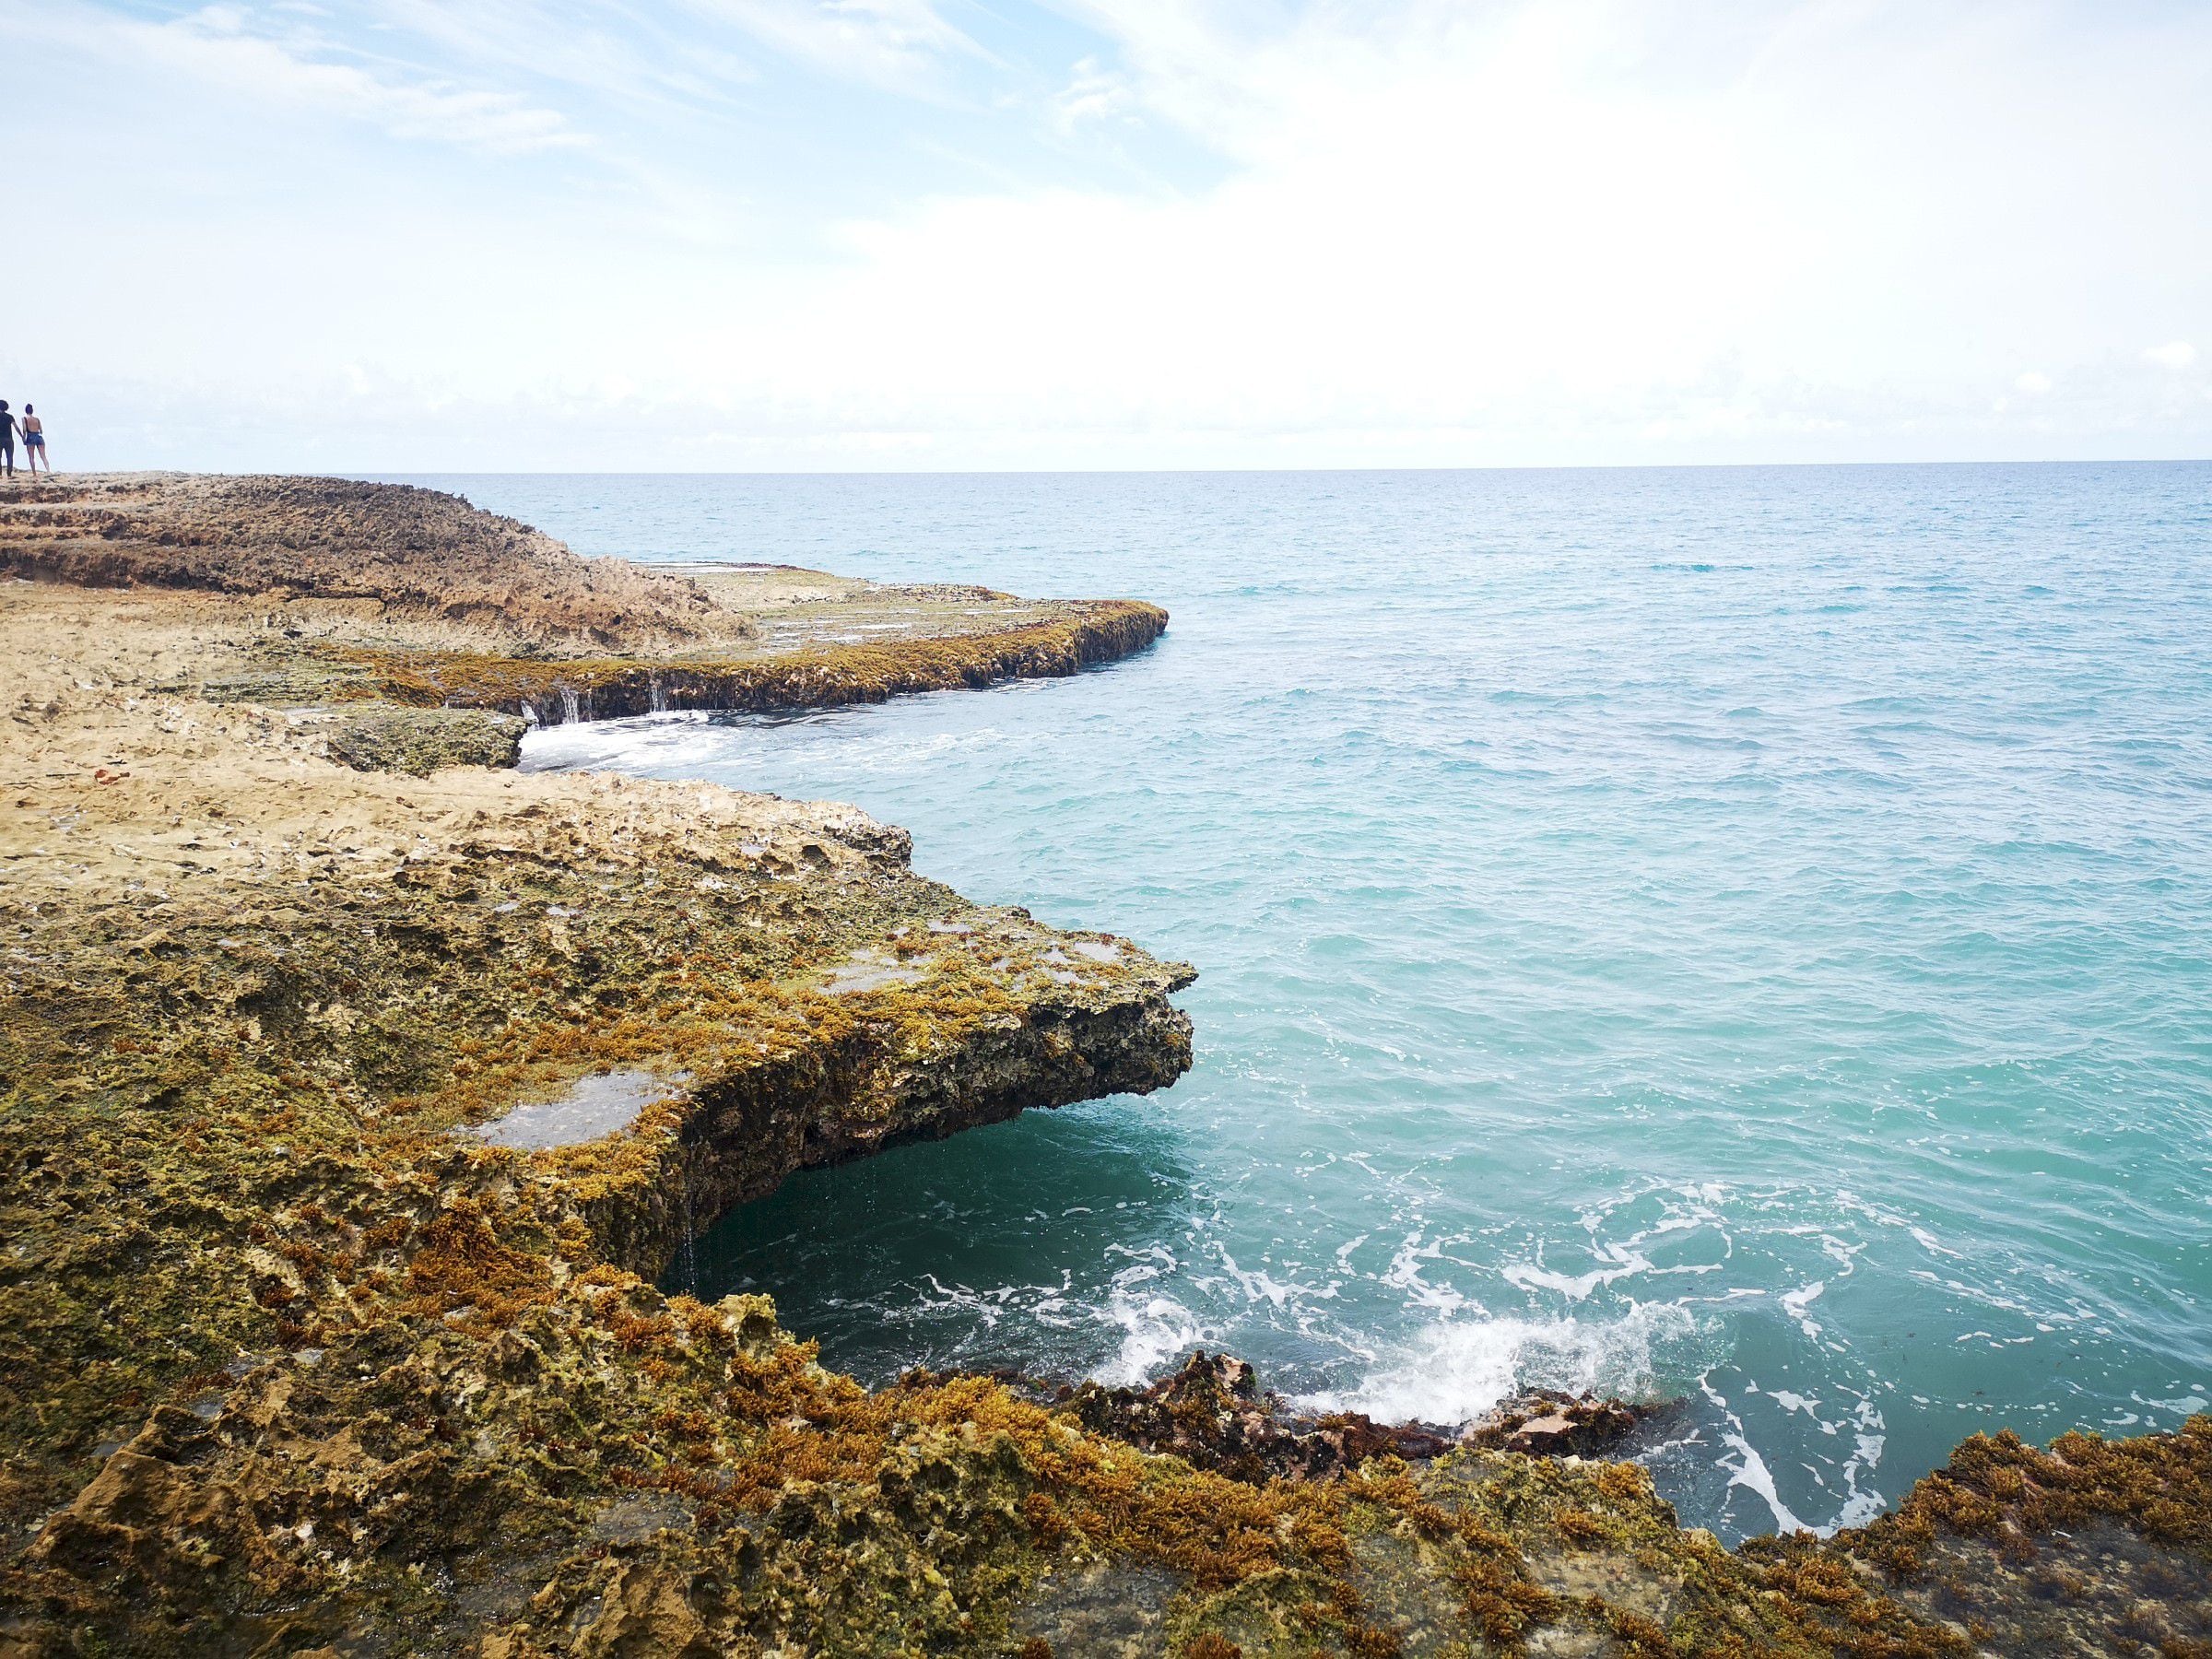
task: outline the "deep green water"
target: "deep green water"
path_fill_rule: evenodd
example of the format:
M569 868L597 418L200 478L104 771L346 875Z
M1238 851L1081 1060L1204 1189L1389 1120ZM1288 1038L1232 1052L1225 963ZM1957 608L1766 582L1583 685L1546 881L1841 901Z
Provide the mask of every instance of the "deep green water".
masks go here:
M786 560L882 578L978 580L1023 593L1141 594L1174 611L1171 634L1145 656L1079 677L784 722L649 722L560 730L533 740L530 758L853 801L914 831L916 866L977 898L1120 932L1196 964L1197 1069L1171 1093L1047 1114L794 1182L700 1241L703 1288L764 1288L835 1364L880 1379L918 1361L1142 1377L1200 1342L1252 1357L1278 1388L1394 1417L1463 1418L1516 1384L1583 1385L1688 1401L1646 1454L1688 1519L1730 1533L1864 1519L1975 1430L2168 1427L2212 1395L2212 465L1019 478L470 478L465 492L598 552Z

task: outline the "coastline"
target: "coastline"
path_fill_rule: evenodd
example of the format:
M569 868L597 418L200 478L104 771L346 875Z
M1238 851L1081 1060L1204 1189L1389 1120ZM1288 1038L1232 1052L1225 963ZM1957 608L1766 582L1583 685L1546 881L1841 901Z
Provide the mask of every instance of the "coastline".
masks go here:
M1677 1526L1640 1470L1475 1446L1312 1477L1239 1478L1126 1446L986 1378L920 1378L872 1395L819 1370L759 1297L702 1307L649 1284L683 1233L800 1167L1095 1094L1163 1087L1189 1064L1189 1025L1165 1000L1188 973L1123 941L1042 930L1018 911L981 911L910 871L903 835L849 809L606 778L443 767L512 738L506 713L615 712L676 671L690 696L770 695L804 707L1072 668L1148 643L1167 618L1148 606L1041 615L1003 596L761 577L754 612L682 574L571 568L518 527L377 487L274 481L241 506L167 515L129 479L77 513L46 494L22 504L60 520L0 531L5 569L77 580L8 584L10 1052L11 1265L4 1320L10 1397L1 1651L50 1652L75 1631L184 1652L211 1619L286 1652L1023 1651L1337 1652L1955 1652L2119 1633L2163 1571L2202 1603L2206 1432L2064 1446L2055 1457L1981 1441L1872 1528L1729 1550ZM604 1068L669 1081L619 1136L536 1150L494 1147L453 1133ZM371 552L433 526L427 549L293 571L285 538L321 534L332 490ZM493 550L491 574L429 575L445 533ZM502 598L496 561L535 552L546 581ZM833 638L888 607L907 617L893 638Z

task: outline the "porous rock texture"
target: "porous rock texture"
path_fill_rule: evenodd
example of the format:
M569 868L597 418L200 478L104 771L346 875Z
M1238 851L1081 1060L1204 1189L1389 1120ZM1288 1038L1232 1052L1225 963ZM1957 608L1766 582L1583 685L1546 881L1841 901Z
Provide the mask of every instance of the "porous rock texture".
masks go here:
M422 777L453 765L511 768L518 764L527 723L518 716L480 710L411 708L368 704L335 722L324 735L328 757L358 771L401 772Z
M0 583L0 1657L53 1654L1135 1654L2187 1653L2205 1651L2212 1422L2132 1441L1972 1440L1891 1517L1833 1540L1767 1540L1733 1551L1679 1525L1638 1466L1530 1452L1603 1452L1616 1426L1609 1403L1542 1401L1465 1433L1341 1418L1287 1423L1244 1367L1210 1356L1159 1389L1049 1397L991 1377L912 1375L874 1393L823 1369L759 1296L703 1304L653 1283L682 1237L791 1171L1064 1101L1170 1084L1190 1063L1190 1024L1167 998L1190 974L1123 940L1054 933L1018 910L978 908L911 870L905 836L853 810L687 785L442 765L425 777L347 764L367 702L328 708L330 647L403 654L465 623L309 610L268 594L84 587ZM465 1132L603 1072L663 1079L618 1133L532 1151ZM763 653L830 652L816 607L911 604L789 571L755 586ZM947 639L910 615L867 671ZM191 546L224 582L223 537L278 535L246 516ZM404 497L395 542L432 507Z
M647 645L696 639L711 630L714 604L695 584L613 559L586 559L529 525L475 510L454 496L424 488L326 478L129 474L87 475L16 486L0 499L0 571L96 586L174 587L265 598L364 602L384 614L469 624L515 638Z

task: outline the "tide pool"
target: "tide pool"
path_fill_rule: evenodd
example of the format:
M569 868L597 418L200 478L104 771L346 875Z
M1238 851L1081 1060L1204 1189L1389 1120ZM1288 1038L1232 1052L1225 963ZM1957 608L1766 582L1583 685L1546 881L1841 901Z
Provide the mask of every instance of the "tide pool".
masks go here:
M1238 1352L1286 1394L1392 1418L1462 1418L1517 1386L1585 1387L1687 1402L1643 1453L1686 1521L1725 1535L1865 1520L1973 1430L2170 1428L2212 1395L2212 465L2146 465L1424 474L427 479L600 554L786 561L886 580L979 582L1024 594L1146 597L1174 613L1169 635L1141 656L1086 675L781 721L670 718L560 728L530 738L525 759L851 801L913 832L915 867L977 899L1122 934L1195 965L1196 1069L1171 1092L1047 1113L794 1181L699 1241L700 1292L763 1288L831 1364L879 1381L913 1363L1144 1378L1197 1344Z

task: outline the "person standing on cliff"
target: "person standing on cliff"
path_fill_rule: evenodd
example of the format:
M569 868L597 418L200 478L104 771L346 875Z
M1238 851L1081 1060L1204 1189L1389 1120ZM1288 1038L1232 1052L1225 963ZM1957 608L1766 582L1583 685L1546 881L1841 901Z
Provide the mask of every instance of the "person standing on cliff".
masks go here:
M19 426L23 436L26 465L35 477L41 462L44 460L46 472L50 477L52 471L51 462L46 453L46 446L41 419L35 415L35 406L27 402Z
M6 400L0 398L0 474L12 477L15 472L14 437L18 428L15 418L8 411L9 406Z

